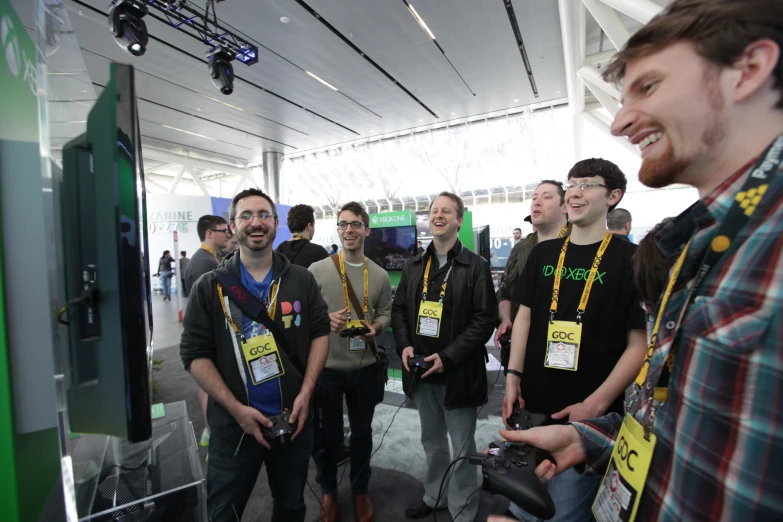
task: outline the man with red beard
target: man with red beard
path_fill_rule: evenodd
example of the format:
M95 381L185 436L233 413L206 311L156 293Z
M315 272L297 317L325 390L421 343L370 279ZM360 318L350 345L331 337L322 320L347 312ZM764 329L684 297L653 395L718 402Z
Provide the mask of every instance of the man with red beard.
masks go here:
M271 520L278 522L303 522L306 510L303 495L314 437L309 405L316 383L327 358L330 323L327 308L314 278L305 268L293 265L283 256L273 252L272 247L279 226L275 204L266 194L256 189L248 189L234 196L230 209L230 227L239 242L239 249L229 254L220 267L200 278L195 285L187 305L180 350L184 366L209 396L208 419L211 431L207 477L207 507L210 521L232 522L241 518L262 465L266 465L274 505L271 511ZM290 440L279 437L266 441L261 427L272 427L270 418L288 410L292 433ZM255 317L249 317L242 307L254 300L258 303L259 310Z
M682 182L697 188L702 199L663 227L656 237L659 250L675 262L665 291L656 304L656 316L646 358L632 388L625 418L617 413L573 423L502 434L515 442L525 442L550 451L557 462L543 461L535 471L545 481L573 466L587 474L606 474L592 507L597 520L783 520L783 417L778 413L783 396L783 325L783 167L783 3L778 0L675 0L666 10L637 32L604 71L606 81L622 82L623 105L612 126L613 134L626 137L642 150L641 182L656 188Z

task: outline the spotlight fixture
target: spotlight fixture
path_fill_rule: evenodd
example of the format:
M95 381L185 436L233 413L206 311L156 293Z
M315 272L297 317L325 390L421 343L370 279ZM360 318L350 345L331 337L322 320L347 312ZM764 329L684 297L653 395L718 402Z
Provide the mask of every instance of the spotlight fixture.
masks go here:
M208 53L208 70L213 83L220 91L223 95L230 95L233 91L233 84L234 76L233 67L231 63L234 59L235 55L225 47L217 46Z
M112 0L108 17L109 27L118 45L131 55L138 56L144 55L149 39L146 25L142 18L149 13L145 4L131 0Z

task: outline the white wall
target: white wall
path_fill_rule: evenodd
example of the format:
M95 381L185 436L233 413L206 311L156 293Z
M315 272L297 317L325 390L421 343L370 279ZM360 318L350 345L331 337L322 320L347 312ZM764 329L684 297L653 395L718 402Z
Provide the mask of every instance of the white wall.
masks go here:
M188 252L188 258L192 256L200 246L196 226L199 218L203 215L213 213L211 198L204 196L192 196L169 194L157 194L147 193L148 241L151 274L156 274L159 260L164 250L170 250L175 259L179 258L179 251L184 250ZM173 235L174 230L178 230L179 247L175 253Z

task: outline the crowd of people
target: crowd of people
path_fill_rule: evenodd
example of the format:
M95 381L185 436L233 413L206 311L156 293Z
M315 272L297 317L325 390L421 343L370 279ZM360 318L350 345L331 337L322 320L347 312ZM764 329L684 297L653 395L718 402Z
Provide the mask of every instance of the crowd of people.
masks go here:
M403 388L418 410L426 469L423 494L406 509L407 519L424 519L443 507L458 521L473 521L478 510L478 474L467 460L453 461L477 451L475 435L479 409L487 402L486 342L510 335L510 347L501 356L506 375L503 420L518 406L550 418L548 425L519 431L498 425L505 441L528 444L552 453L535 470L555 503L557 521L783 520L783 428L778 409L782 396L783 228L783 6L778 0L677 0L634 35L603 72L605 79L621 85L623 102L611 130L642 149L641 182L654 189L682 183L696 188L701 199L678 216L659 224L636 246L626 239L631 230L631 214L618 208L627 189L626 176L611 160L596 158L579 161L559 180L543 180L533 192L530 220L536 232L515 242L497 298L488 263L458 241L465 208L459 195L443 191L429 206L430 244L405 264L393 299L388 273L363 254L370 223L366 210L354 201L343 206L335 222L342 249L329 257L322 249L310 259L305 255L314 225L311 208L296 212L296 238L273 251L278 224L275 201L255 188L238 193L230 204L229 219L198 227L204 247L188 261L185 276L188 299L180 350L185 367L208 396L206 415L210 431L207 502L210 521L240 521L262 465L266 468L273 500L272 521L304 521L304 492L311 455L317 468L321 522L339 521L337 465L342 445L343 403L347 406L351 431L350 476L355 518L360 522L376 520L370 495L373 414L382 397L387 371L375 338L390 326L403 368ZM262 433L284 411L293 432L289 441L267 440ZM535 520L521 506L511 505L507 514L489 520ZM230 233L239 247L219 263L215 255ZM440 485L449 466L454 472L443 491ZM362 333L343 338L346 328Z

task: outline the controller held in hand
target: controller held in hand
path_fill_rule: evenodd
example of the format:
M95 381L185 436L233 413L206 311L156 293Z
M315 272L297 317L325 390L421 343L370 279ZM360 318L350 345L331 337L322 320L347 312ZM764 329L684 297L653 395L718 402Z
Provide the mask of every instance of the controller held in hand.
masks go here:
M279 439L280 443L284 443L289 441L291 436L295 431L296 426L289 423L290 412L286 411L276 416L269 417L269 419L272 423L272 427L261 426L263 438L270 442L275 439Z

